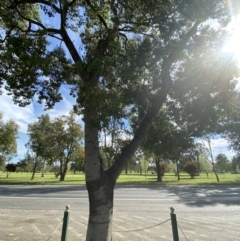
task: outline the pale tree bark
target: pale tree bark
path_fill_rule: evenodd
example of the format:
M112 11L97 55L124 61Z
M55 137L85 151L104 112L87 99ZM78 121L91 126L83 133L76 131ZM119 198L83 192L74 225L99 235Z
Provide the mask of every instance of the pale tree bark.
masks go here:
M85 122L85 169L86 183L88 191L90 205L90 209L88 225L86 240L89 241L97 240L101 241L108 241L112 240L112 226L113 204L113 190L115 182L114 180L110 180L107 174L103 170L102 165L102 161L100 157L99 149L98 136L98 130L89 124L90 123ZM85 113L86 119L88 119L88 115L89 114Z

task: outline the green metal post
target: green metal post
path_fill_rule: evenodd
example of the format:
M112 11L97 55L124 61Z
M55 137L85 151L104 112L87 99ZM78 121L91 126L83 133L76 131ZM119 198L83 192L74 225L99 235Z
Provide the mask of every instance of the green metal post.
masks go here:
M171 211L170 215L171 219L172 229L173 237L173 241L179 241L178 228L177 223L176 214L174 214L174 208L171 207L170 209Z
M68 205L67 204L66 209L64 213L63 221L62 232L61 241L67 241L67 235L68 227L69 217L70 211L69 213L70 207L70 205Z

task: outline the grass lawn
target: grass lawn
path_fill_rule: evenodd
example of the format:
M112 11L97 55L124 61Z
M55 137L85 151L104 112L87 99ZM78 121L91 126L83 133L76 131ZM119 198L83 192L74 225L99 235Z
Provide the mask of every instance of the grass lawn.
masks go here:
M169 173L165 174L162 182L156 182L156 175L148 173L145 177L145 174L140 175L139 173L131 173L127 174L121 174L117 182L119 184L144 184L167 185L191 185L212 184L220 184L218 185L233 184L240 185L240 174L233 174L227 173L223 174L219 174L220 181L221 182L217 183L214 173L209 174L209 177L207 178L206 174L201 174L193 179L192 179L186 174L182 172L180 176L181 180L179 182L173 173ZM64 182L60 182L58 177L57 179L53 173L46 173L44 177L41 177L41 173L36 173L34 180L30 181L31 173L24 173L20 172L16 173L11 173L7 179L6 177L6 173L0 171L0 184L29 184L42 185L53 184L60 185L58 184L65 185L70 185L85 184L85 177L83 173L78 173L74 174L70 173L67 174Z

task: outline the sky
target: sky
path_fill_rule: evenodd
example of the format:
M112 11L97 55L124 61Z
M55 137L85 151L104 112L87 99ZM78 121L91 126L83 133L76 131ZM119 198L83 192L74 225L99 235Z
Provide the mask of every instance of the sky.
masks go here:
M3 112L5 121L11 119L15 121L19 126L19 132L17 142L17 156L11 161L16 162L20 159L23 158L26 151L25 145L28 141L27 128L29 124L37 120L40 115L48 113L51 119L55 118L55 117L68 114L72 109L72 108L75 103L75 99L69 95L68 89L66 86L61 88L61 92L63 97L63 100L55 105L53 109L45 111L43 105L37 103L36 99L33 99L32 103L25 107L20 107L14 104L11 97L5 93L2 95L0 95L0 112ZM218 153L224 153L230 160L236 153L228 148L228 142L224 139L219 136L215 136L212 140L213 153L215 157ZM239 18L233 21L229 27L234 29L238 27L238 31L234 30L236 36L233 41L229 43L229 44L226 48L227 51L236 51L236 47L239 55L239 63L240 61L240 50L239 46L240 40L240 29ZM78 45L79 44L79 38L74 37L73 33L70 33L71 37L75 39L74 43ZM50 23L55 26L59 23L59 19L55 19L55 22ZM81 125L83 125L83 122L79 116L78 120ZM56 43L53 40L51 47ZM46 23L50 20L46 19Z

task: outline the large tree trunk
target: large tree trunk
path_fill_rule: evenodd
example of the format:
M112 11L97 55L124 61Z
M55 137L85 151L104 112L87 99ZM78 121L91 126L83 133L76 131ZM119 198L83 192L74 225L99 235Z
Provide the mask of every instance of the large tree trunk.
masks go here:
M58 181L64 181L65 179L65 178L67 171L68 167L68 163L65 163L63 168L63 166L61 163L60 174L60 180Z
M98 130L91 126L86 120L85 125L85 169L86 183L89 197L90 207L88 225L86 239L88 241L112 241L112 228L113 206L113 191L115 183L115 180L110 180L107 174L103 170L102 166L103 162L100 156L99 150L98 137ZM89 121L87 113L85 115Z
M37 162L35 162L32 174L31 180L34 180L34 178L36 171L37 166Z
M114 187L107 179L105 173L102 173L102 178L98 181L87 182L87 186L88 190L90 205L90 210L88 224L87 234L86 241L112 241L112 230L113 208L113 192Z
M157 178L157 182L161 182L162 181L161 172L160 161L161 160L157 159L155 161L156 166Z

